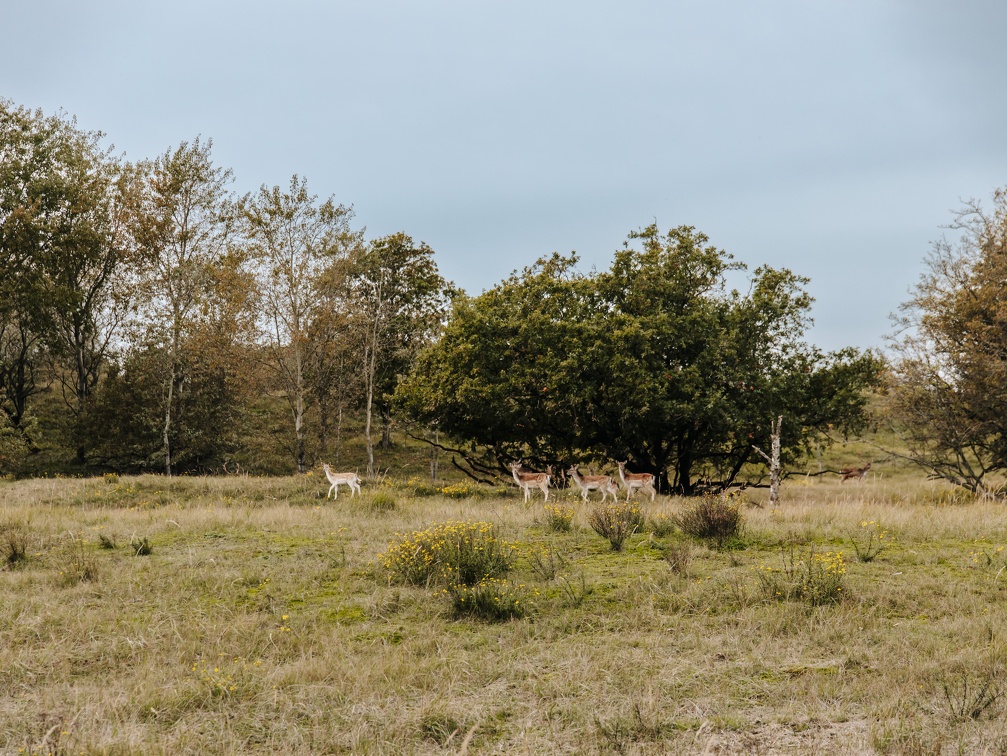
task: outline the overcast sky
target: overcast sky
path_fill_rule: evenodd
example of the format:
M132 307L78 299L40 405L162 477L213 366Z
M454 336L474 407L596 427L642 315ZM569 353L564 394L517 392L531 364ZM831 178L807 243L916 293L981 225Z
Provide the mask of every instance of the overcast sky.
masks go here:
M768 263L810 277L816 323L809 339L825 348L882 346L889 316L921 273L923 258L962 199L987 197L1007 180L1007 103L1001 84L1007 69L1007 3L858 0L733 1L443 0L281 2L9 0L3 8L0 95L28 107L74 114L82 128L102 131L131 160L151 157L198 135L212 139L216 163L233 169L238 193L305 175L313 192L355 207L356 220L372 238L401 229L435 249L442 273L474 295L551 251L580 253L584 270L607 267L628 232L656 221L662 229L692 224L752 269Z

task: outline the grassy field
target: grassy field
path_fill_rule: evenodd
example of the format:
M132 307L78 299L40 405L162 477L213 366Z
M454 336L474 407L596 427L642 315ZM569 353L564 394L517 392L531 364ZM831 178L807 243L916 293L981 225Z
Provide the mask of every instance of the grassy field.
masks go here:
M786 481L782 506L769 510L762 490L744 492L742 535L722 544L689 537L671 524L696 502L664 498L641 505L646 524L617 551L588 525L589 513L571 493L561 493L551 517L538 498L526 508L515 491L478 494L464 483L438 493L428 483L365 483L365 496L326 501L323 478L106 478L0 482L0 685L0 753L591 753L802 752L865 753L1003 752L1007 747L1001 692L1007 689L1007 518L1000 504L970 500L907 470L877 464L862 484L800 478ZM460 611L443 584L413 585L399 581L384 563L409 534L451 521L491 523L492 537L509 555L511 569L493 589L516 618L492 622ZM574 512L570 531L550 528L566 507Z

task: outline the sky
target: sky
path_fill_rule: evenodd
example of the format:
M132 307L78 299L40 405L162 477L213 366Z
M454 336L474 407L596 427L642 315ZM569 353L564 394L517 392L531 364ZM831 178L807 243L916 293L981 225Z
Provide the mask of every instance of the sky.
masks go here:
M212 139L216 164L233 170L238 194L306 176L311 192L354 207L355 222L370 239L401 230L434 248L441 273L473 295L552 252L578 252L583 270L605 269L630 232L655 222L662 229L692 225L752 270L764 263L806 276L815 302L809 340L824 349L883 347L892 312L907 298L934 240L955 235L947 226L965 199L986 199L1007 181L1007 101L1000 88L1007 65L1007 4L992 1L874 0L619 0L386 0L330 1L178 0L171 3L101 0L8 0L1 19L0 95L21 106L75 115L81 128L101 131L129 161L152 158L195 136Z

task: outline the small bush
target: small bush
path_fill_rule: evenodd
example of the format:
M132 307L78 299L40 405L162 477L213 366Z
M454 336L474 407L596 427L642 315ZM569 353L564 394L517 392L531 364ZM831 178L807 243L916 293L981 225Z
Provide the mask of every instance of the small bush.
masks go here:
M118 547L113 537L103 534L99 534L99 548L107 550L113 550Z
M378 558L397 580L415 585L446 584L473 585L487 578L498 577L511 569L516 553L515 547L499 538L495 526L485 522L448 522L405 536L398 544L390 544L388 550Z
M98 579L99 572L96 558L87 548L83 540L71 536L57 552L60 582L64 585L68 586L83 582L89 582Z
M146 536L141 539L133 539L130 544L135 556L146 556L151 554L153 550L153 547Z
M553 580L559 572L566 568L568 561L563 555L552 548L546 547L539 548L531 547L527 553L527 559L529 566L536 577L544 581Z
M647 527L657 537L665 537L672 534L676 529L675 520L670 516L666 514L656 514L648 518Z
M643 517L638 505L631 503L623 503L618 502L605 506L599 506L591 510L588 516L589 525L601 536L608 539L614 551L621 551L626 538L641 529L643 522Z
M832 552L816 553L813 545L806 558L797 556L793 543L788 550L784 550L782 558L782 569L762 565L757 573L765 600L798 600L814 605L837 603L845 596L844 590L846 567L842 552Z
M863 520L859 529L853 532L851 539L854 550L860 562L870 562L891 544L892 537L873 520Z
M372 496L370 504L371 509L378 512L386 512L395 510L397 502L394 496L384 491L379 491Z
M989 663L978 669L966 669L960 665L953 676L945 675L941 677L940 684L947 713L952 720L961 722L980 719L984 713L994 714L997 702L1003 695L1002 679L1004 670L999 664Z
M674 523L686 534L714 542L718 548L722 548L731 540L740 536L743 525L743 517L741 511L741 498L733 493L727 497L707 495L673 518Z
M682 542L678 542L670 545L664 552L664 558L668 563L673 573L683 578L688 579L693 555L693 548L690 544Z
M29 531L21 525L9 524L3 527L0 536L0 555L2 555L3 562L9 568L14 568L27 562L30 543Z
M451 584L446 590L451 599L455 616L468 616L487 621L496 622L523 617L527 611L527 599L528 593L524 585L514 585L505 580L486 578L473 585Z
M548 530L555 532L568 532L572 530L572 524L575 512L573 507L565 505L550 505L546 504L544 508L545 524Z

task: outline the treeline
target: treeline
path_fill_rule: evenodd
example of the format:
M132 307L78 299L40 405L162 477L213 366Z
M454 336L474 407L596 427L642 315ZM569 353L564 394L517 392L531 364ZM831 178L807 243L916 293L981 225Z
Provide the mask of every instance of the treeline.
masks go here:
M103 134L81 129L71 116L46 114L0 100L0 420L0 473L39 472L29 461L43 445L65 447L77 470L158 471L170 474L215 470L237 458L266 396L286 404L284 440L292 466L303 473L313 462L311 448L324 449L346 410L362 411L370 470L374 467L375 438L391 421L391 394L398 378L441 329L454 291L438 272L432 249L401 232L369 241L353 226L353 208L310 194L306 180L294 175L286 188L265 186L241 197L232 192L232 172L213 163L211 141L184 142L151 159L128 163L103 144Z
M549 257L477 297L466 297L440 275L431 249L402 232L370 240L354 225L352 208L311 194L303 177L237 197L229 170L214 163L210 141L184 142L151 159L127 162L65 114L47 115L0 100L0 446L0 473L29 474L97 471L188 473L217 470L243 458L243 451L266 435L281 438L285 463L253 466L252 473L304 471L337 446L347 412L362 420L369 475L375 471L375 446L397 416L412 422L413 433L453 452L455 465L477 480L505 475L514 459L539 467L629 459L631 469L658 474L664 488L688 493L732 484L760 446L769 449L771 421L784 415L782 450L785 464L840 435L863 428L867 390L879 382L882 358L852 348L828 354L805 342L812 300L803 288L808 281L790 271L757 267L742 292L727 287L728 276L745 276L745 267L686 225L663 233L654 225L631 234L608 271L579 272L574 257ZM41 448L64 449L44 467L36 463Z

